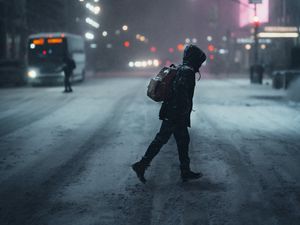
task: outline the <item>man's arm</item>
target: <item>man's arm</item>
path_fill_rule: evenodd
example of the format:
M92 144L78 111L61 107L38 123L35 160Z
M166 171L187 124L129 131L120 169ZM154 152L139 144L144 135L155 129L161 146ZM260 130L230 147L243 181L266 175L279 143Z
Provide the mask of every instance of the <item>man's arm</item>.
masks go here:
M192 105L191 104L192 100L190 99L191 97L190 95L191 91L194 87L195 77L193 71L189 70L182 70L180 71L179 72L179 78L177 82L176 89L177 112L178 119L184 119L188 116L189 116Z

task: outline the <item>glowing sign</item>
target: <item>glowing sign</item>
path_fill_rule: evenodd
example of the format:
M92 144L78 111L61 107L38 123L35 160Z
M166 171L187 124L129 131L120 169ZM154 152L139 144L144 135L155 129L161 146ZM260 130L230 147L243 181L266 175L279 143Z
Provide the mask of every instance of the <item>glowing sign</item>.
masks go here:
M290 32L292 33L284 32L279 33L271 32L262 32L258 34L258 37L263 38L297 38L299 37L299 33L295 33L294 31L294 33Z
M278 26L266 26L264 29L265 32L298 32L298 28L296 27L279 26Z
M240 4L240 18L239 23L240 27L243 27L253 23L253 19L255 15L254 12L254 6L253 4L249 4L248 0L241 0L239 1L243 4ZM264 0L262 3L257 5L257 15L259 19L261 24L269 22L269 0Z
M44 39L40 38L42 39L35 39L31 42L35 45L44 45Z
M61 38L51 38L47 40L48 44L59 44L63 42L63 39Z

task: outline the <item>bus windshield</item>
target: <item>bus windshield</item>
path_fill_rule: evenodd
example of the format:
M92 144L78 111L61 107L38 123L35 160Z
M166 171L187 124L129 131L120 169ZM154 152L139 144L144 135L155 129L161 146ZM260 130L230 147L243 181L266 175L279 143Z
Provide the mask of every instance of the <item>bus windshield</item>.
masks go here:
M45 60L53 61L62 60L63 57L66 52L66 46L65 39L61 38L40 38L38 39L34 39L30 40L29 45L28 58L29 56L29 62L34 63L34 62L38 62L41 60Z

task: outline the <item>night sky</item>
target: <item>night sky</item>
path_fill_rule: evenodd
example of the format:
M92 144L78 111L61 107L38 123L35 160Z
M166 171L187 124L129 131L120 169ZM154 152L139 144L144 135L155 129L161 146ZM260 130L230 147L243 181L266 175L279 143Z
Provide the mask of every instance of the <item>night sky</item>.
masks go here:
M222 36L229 28L233 26L236 21L236 4L229 0L213 0L209 1L203 0L150 0L104 0L100 2L102 9L100 22L105 29L117 29L124 24L129 24L130 32L137 33L141 33L147 36L150 40L150 42L158 45L175 44L181 42L187 37L191 38L196 37L201 41L205 39L206 35L216 33Z

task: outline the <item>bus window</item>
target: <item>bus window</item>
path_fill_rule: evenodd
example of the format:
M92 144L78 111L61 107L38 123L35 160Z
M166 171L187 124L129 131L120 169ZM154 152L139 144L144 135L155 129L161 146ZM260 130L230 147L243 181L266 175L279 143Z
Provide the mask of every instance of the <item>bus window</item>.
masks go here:
M34 39L30 41L29 48L29 58L33 59L36 58L52 58L61 59L66 51L65 48L65 43L63 39L61 38L49 38L44 41L44 39Z

